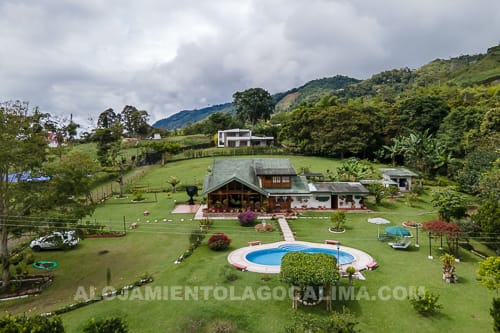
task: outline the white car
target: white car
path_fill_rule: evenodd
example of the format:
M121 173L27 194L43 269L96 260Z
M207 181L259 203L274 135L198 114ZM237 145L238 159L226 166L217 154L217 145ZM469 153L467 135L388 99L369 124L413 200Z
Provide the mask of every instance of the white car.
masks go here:
M79 243L80 239L76 235L75 231L71 231L59 232L56 231L51 234L34 239L29 245L31 249L35 251L71 248L75 247Z

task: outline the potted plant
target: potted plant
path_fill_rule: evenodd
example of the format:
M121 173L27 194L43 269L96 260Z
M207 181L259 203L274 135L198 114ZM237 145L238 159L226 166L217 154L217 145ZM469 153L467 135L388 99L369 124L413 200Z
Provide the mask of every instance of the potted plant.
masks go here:
M440 257L440 259L443 264L443 274L442 278L448 283L453 283L457 282L458 279L455 273L455 258L453 255L449 254L444 254L444 255Z
M336 213L332 214L330 218L331 220L334 224L334 226L329 228L329 231L335 233L341 233L345 232L345 228L344 228L346 221L346 213L343 211L337 211Z
M346 269L346 273L348 274L349 281L349 285L352 285L353 283L353 276L356 272L356 271L355 267L352 266L348 266Z

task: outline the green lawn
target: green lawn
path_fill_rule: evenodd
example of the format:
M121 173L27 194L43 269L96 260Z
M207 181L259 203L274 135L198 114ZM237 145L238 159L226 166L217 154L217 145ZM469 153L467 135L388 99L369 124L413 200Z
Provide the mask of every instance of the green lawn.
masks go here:
M112 199L98 208L90 220L103 223L111 229L119 230L140 218L138 230L127 230L127 237L112 239L85 239L76 249L65 252L44 252L36 254L38 260L55 260L61 264L54 272L55 277L52 286L38 297L0 303L0 309L16 313L38 313L52 310L73 302L75 293L94 288L99 292L106 284L106 271L111 270L111 286L120 287L135 280L145 272L153 274L154 282L129 294L129 298L103 301L62 315L67 332L79 332L86 321L93 317L124 316L132 332L205 332L204 328L216 319L232 320L240 332L282 332L293 314L290 300L249 300L228 300L210 292L206 300L202 292L197 299L177 300L188 296L187 291L203 288L234 287L234 295L241 297L248 286L255 292L260 287L285 287L274 274L269 281L262 281L262 274L235 271L239 279L228 283L220 273L227 264L227 255L232 250L246 245L247 241L257 239L267 243L282 240L278 232L257 235L252 228L241 228L235 220L217 220L211 232L223 231L233 239L230 250L222 252L210 251L204 242L192 255L179 265L173 263L187 248L189 233L198 225L191 214L170 214L175 202L185 202L188 198L184 192L177 192L169 199L166 193L158 193L156 197L148 195L150 202L133 204L126 199ZM359 322L358 327L364 332L442 332L489 332L493 326L489 310L493 293L480 286L475 277L479 258L460 250L461 263L457 263L458 284L447 284L442 281L438 242L433 242L432 253L435 259L428 260L429 248L427 235L419 234L420 249L414 248L407 251L397 251L376 239L377 226L367 223L367 218L377 216L386 217L394 226L406 220L422 222L436 217L426 192L413 208L406 206L403 201L387 201L374 212L348 214L347 233L334 235L328 232L329 220L309 217L330 216L326 212L306 213L300 218L289 222L298 240L322 242L326 239L337 238L344 245L360 249L372 255L380 265L376 270L364 272L366 281L354 281L358 300L335 302L334 308L339 309L344 305L354 312ZM185 185L201 181L212 160L207 158L167 164L164 168L155 168L141 177L140 182L165 185L169 176L177 176ZM441 295L440 302L444 307L436 316L428 318L418 315L403 296L411 287L424 287ZM295 167L309 166L312 172L324 172L328 169L334 170L339 161L323 158L290 157ZM322 305L312 308L302 307L298 310L327 315ZM144 300L150 290L161 291L162 299ZM141 214L146 208L151 213L147 218ZM107 254L98 254L103 250L107 250Z

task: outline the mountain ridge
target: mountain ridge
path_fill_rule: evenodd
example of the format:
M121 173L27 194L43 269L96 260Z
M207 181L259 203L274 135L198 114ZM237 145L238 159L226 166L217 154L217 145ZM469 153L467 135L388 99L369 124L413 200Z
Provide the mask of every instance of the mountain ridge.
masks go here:
M366 96L374 96L382 92L386 95L393 98L407 89L434 84L447 84L465 86L477 84L493 84L500 80L500 44L489 48L486 53L471 55L463 55L446 59L435 59L415 70L404 68L386 70L376 74L365 80L360 80L346 76L338 75L309 81L301 86L272 95L275 106L275 112L284 112L291 111L296 106L302 103L314 103L327 93L344 99ZM205 119L215 112L236 113L232 103L228 102L199 109L189 110L183 110L173 115L155 122L152 127L170 130L182 128L188 124L197 122Z

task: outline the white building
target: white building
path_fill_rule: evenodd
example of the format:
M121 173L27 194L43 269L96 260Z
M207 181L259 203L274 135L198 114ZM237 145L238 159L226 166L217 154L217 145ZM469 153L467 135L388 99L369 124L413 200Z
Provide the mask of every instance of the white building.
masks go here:
M227 130L218 130L218 147L222 148L227 147L239 147L262 146L267 146L271 145L274 140L274 137L264 137L252 136L252 131L248 129L231 129Z
M401 192L403 192L411 190L413 178L417 178L418 176L417 174L407 169L403 168L381 168L382 176L385 181L391 181L395 183Z

